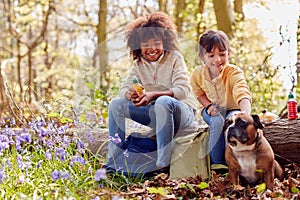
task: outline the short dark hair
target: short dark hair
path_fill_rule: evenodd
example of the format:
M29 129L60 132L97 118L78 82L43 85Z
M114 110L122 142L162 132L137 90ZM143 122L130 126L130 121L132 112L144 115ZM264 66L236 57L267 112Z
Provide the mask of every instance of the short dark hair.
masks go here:
M217 30L207 30L207 31L203 33L199 39L198 45L199 51L199 56L204 56L205 53L208 53L212 51L216 48L217 48L221 51L230 50L230 46L228 37L223 31Z
M177 39L176 27L169 16L163 12L154 12L156 13L149 14L145 16L138 18L128 25L126 32L127 46L130 50L130 55L132 56L133 60L141 58L141 52L140 43L145 41L151 38L156 38L158 37L162 39L163 43L164 50L169 51L177 49L176 39Z

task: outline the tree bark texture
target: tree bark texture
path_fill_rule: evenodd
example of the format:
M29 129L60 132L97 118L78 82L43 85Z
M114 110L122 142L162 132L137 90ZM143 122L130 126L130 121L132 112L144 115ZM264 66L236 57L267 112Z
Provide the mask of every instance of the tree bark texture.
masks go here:
M264 135L269 142L273 150L276 155L276 159L281 163L279 164L286 164L289 162L293 162L297 164L300 164L300 119L294 120L282 119L280 119L276 121L268 124L265 124L265 128L263 129L264 133Z
M232 25L234 20L233 15L233 11L229 0L213 0L213 4L217 22L218 29L222 30L223 31L229 36L227 37L232 37Z

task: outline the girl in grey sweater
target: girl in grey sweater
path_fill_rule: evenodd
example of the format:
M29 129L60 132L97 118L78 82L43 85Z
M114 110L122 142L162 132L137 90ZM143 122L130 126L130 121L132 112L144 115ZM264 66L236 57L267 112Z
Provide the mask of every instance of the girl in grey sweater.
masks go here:
M130 50L130 54L133 60L133 65L130 69L129 74L119 90L119 97L112 100L109 105L109 134L111 138L117 136L121 139L117 145L110 140L109 145L107 163L113 163L114 155L124 144L126 135L125 133L126 127L125 119L128 118L139 123L150 127L154 129L156 134L157 150L157 159L156 163L158 171L169 174L169 169L171 157L171 142L176 131L191 125L194 120L194 115L197 104L190 85L189 73L186 68L186 64L182 55L177 49L176 43L177 37L175 26L171 19L165 13L157 12L146 16L138 18L129 25L126 33L127 45ZM134 78L137 78L140 84L142 84L145 90L144 94L138 94L136 90L132 88Z

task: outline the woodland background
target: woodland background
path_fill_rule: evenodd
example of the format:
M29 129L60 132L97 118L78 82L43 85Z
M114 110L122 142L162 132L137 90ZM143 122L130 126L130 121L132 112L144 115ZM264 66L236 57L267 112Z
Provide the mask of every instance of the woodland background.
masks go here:
M54 113L67 120L78 117L85 121L86 113L93 113L107 119L107 105L111 98L116 94L123 77L130 66L130 62L124 39L124 30L128 22L139 16L155 11L160 10L169 14L176 24L179 37L179 46L185 57L190 72L200 63L197 54L197 38L207 29L220 29L227 33L231 39L232 51L231 62L239 66L244 70L248 83L253 94L253 112L260 113L264 108L281 116L286 112L287 92L292 91L299 96L300 92L296 87L299 83L300 19L298 15L297 44L297 62L293 61L290 56L286 57L288 65L284 65L272 62L272 57L282 45L291 45L291 39L286 31L286 27L278 25L278 29L272 30L280 35L281 41L277 44L267 44L267 38L259 28L257 18L245 18L245 5L255 2L258 6L268 9L272 0L160 0L156 1L142 0L130 1L114 0L63 0L1 0L0 5L0 63L1 67L0 80L0 99L1 119L11 115L21 124L34 113ZM291 83L291 88L286 88L281 80L281 69L286 69ZM290 1L276 0L283 4L292 2Z

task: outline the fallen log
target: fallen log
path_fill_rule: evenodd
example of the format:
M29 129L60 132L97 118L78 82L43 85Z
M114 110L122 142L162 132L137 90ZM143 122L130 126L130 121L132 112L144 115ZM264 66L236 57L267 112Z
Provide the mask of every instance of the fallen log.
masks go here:
M294 120L283 119L279 119L271 123L264 124L264 134L273 149L274 153L277 155L276 158L282 165L292 162L299 165L300 163L300 119Z
M271 123L265 123L263 131L265 136L269 142L273 150L276 155L276 159L282 166L287 164L294 163L300 166L300 119L297 120L279 119ZM108 129L101 129L99 130L94 130L90 132L93 136L93 140L88 139L88 135L83 133L88 133L88 131L81 130L79 135L83 139L89 144L88 148L94 153L98 152L100 155L105 156L107 149L105 144L108 139ZM150 129L148 129L141 127L134 130L128 130L128 133L135 132L145 133L147 135L152 133ZM200 126L199 130L195 129L188 129L183 135L194 132L199 132L208 131L208 128L201 128ZM100 147L103 143L104 143L104 146Z

